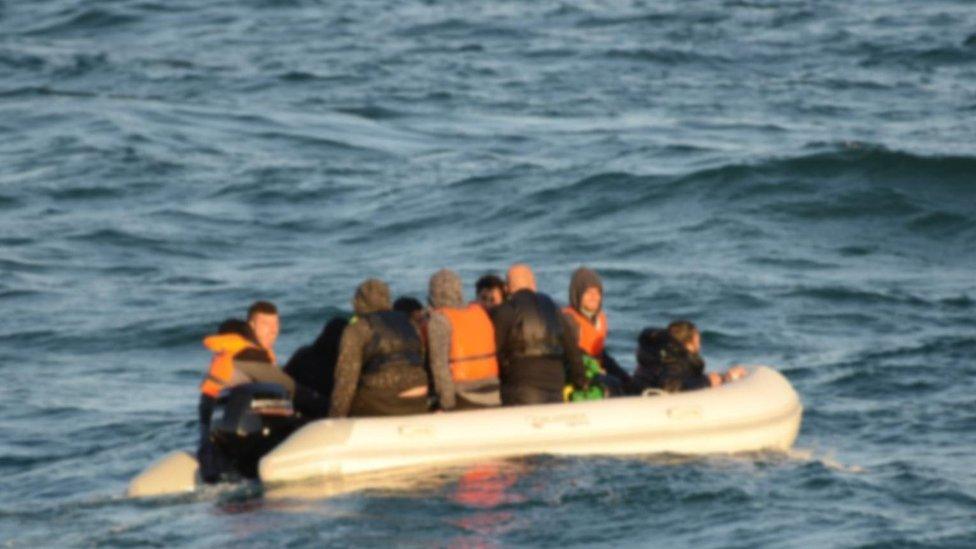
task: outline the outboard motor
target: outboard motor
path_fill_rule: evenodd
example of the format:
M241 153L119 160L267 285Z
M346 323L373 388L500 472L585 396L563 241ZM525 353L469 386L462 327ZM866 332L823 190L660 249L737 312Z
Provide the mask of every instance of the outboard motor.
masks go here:
M258 461L264 455L297 429L303 422L301 415L294 410L292 400L283 386L270 383L251 383L233 387L218 398L210 431L212 440L226 458L230 467L245 478L256 478Z

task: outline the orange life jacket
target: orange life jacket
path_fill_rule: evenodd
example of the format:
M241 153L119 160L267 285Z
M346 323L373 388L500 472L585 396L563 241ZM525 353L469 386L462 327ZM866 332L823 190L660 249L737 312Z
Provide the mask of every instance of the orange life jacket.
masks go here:
M595 324L588 318L571 306L567 306L562 310L567 314L571 316L579 327L578 340L578 345L583 352L590 356L599 360L603 353L605 345L608 328L606 317L604 312L600 311L597 316Z
M245 349L252 348L258 349L259 347L238 334L220 334L206 337L203 342L205 346L214 353L207 375L201 384L200 389L203 394L215 398L220 392L231 380L234 369L233 361L236 354Z
M496 355L493 324L482 306L476 303L471 303L465 308L441 308L437 310L449 320L452 327L449 360L450 367L454 381L463 382L494 378L498 376L498 365Z

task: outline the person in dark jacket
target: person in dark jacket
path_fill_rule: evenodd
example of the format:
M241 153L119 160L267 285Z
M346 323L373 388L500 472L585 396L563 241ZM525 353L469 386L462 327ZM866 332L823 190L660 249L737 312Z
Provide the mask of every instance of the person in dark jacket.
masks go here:
M705 363L700 354L700 332L694 324L686 320L673 321L666 329L647 328L642 331L638 339L637 361L638 366L633 378L634 389L639 392L649 388L659 389L669 392L678 392L713 387L741 378L747 373L741 366L733 366L724 375L713 372L705 373Z
M501 401L503 405L536 404L563 401L563 388L567 381L580 388L588 386L580 351L575 340L573 328L549 296L536 291L535 277L527 265L517 264L509 268L507 280L510 299L490 312L494 327L499 367Z
M327 322L318 336L311 344L300 347L292 356L284 367L284 371L294 379L296 383L306 386L324 397L323 410L313 417L325 416L328 411L328 399L331 395L334 388L335 370L338 355L341 336L349 321L345 316L335 316Z
M482 276L476 281L475 290L477 302L481 304L487 312L504 302L506 295L506 291L505 282L495 274L488 273Z
M424 349L418 328L406 314L391 309L389 287L378 279L368 279L357 288L353 301L353 307L356 315L343 332L340 343L338 360L335 372L335 384L330 404L329 417L409 415L427 412L428 375L424 363ZM437 386L435 376L435 390L440 394L444 389Z
M423 326L425 322L426 310L422 303L416 298L409 296L400 296L393 302L392 309L407 314L416 325Z

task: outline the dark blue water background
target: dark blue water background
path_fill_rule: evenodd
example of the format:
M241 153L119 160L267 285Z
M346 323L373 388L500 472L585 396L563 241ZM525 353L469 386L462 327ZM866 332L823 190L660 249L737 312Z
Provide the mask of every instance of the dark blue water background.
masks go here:
M453 1L0 1L0 545L11 547L79 545L444 546L972 546L976 543L976 145L976 5L966 0ZM542 289L564 300L569 274L582 263L604 275L612 351L629 367L641 327L687 316L703 327L705 356L715 369L735 361L774 364L796 385L807 411L792 454L710 458L574 459L539 457L501 464L494 475L444 469L412 488L382 487L325 498L278 497L252 486L210 491L183 498L138 502L120 497L128 480L158 455L194 444L196 387L208 358L199 340L219 322L258 298L273 299L283 311L282 356L312 339L329 315L345 309L359 279L383 276L396 292L425 297L426 277L445 265L461 272L469 291L477 275L525 260L537 269Z

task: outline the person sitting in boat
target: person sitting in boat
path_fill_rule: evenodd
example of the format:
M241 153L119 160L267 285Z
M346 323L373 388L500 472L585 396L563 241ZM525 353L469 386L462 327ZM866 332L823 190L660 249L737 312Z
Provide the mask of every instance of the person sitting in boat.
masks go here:
M202 479L206 482L216 482L227 467L226 461L210 440L210 425L217 398L224 389L249 382L268 382L280 384L293 396L295 389L294 381L273 364L273 355L259 343L250 324L242 320L232 318L221 323L216 334L204 338L204 344L214 355L206 376L200 386L201 395L199 406L200 437L197 454Z
M449 389L445 391L445 399L438 404L440 408L446 410L456 409L461 410L482 408L500 405L498 366L495 349L494 327L488 314L480 303L474 301L465 306L462 293L462 281L456 273L447 269L441 269L429 279L428 301L432 309L427 326L428 356L432 373L441 372L451 372L443 382Z
M256 301L249 308L247 312L247 322L251 329L255 340L262 348L266 350L271 360L271 364L277 364L277 360L274 352L274 346L278 336L280 328L280 322L277 308L273 303L266 301Z
M296 383L306 386L324 397L322 413L315 416L328 414L328 400L334 388L335 370L341 336L350 320L343 314L332 318L327 322L313 343L300 347L292 356L284 367L284 371L294 379Z
M585 267L580 267L573 273L568 291L569 305L562 310L573 327L579 348L582 352L588 378L592 382L587 392L571 391L566 395L569 401L577 401L597 399L612 395L622 395L632 384L630 376L613 358L607 351L605 346L608 328L606 315L602 308L603 287L601 278L596 272Z
M700 332L692 322L685 320L678 320L669 324L666 329L647 328L642 331L638 340L637 360L638 366L633 378L633 385L637 392L650 388L659 389L669 392L686 391L717 386L740 378L746 375L746 370L740 366L734 366L723 374L713 372L705 373L705 363L700 354L701 346Z
M536 291L535 277L528 265L516 264L509 269L507 279L509 299L491 311L500 370L501 398L503 405L535 404L563 401L563 389L568 377L576 388L585 388L588 384L580 351L576 343L572 327L548 295Z
M428 377L424 362L424 350L419 329L406 314L391 309L389 287L379 279L368 279L358 286L352 304L356 314L342 334L335 374L335 384L330 403L329 417L338 418L350 416L385 416L427 413ZM444 398L444 387L437 386L435 377L435 388L440 398Z
M416 298L409 296L400 296L393 302L392 309L403 313L410 317L411 321L422 327L426 322L426 311L424 305Z
M489 274L484 275L477 280L475 285L476 299L487 312L504 302L506 295L505 283L501 278L494 274Z

